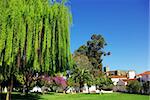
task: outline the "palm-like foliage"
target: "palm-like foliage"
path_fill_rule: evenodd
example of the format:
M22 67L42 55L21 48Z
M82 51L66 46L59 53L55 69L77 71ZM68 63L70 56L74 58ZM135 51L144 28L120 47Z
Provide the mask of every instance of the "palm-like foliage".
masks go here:
M72 74L71 75L70 79L68 80L72 80L74 84L72 85L75 86L79 85L81 91L81 88L85 85L83 84L88 83L88 85L91 81L92 77L89 71L89 70L81 68L78 68L78 67L74 69Z

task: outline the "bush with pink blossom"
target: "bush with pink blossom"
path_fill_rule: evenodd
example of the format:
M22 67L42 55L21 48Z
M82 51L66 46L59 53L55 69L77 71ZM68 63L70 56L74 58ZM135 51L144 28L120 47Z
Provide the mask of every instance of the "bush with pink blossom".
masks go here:
M41 86L43 86L47 87L51 89L51 91L63 92L67 87L68 85L67 86L67 82L63 77L59 76L55 76L51 77L50 76L42 75L41 77L40 75L39 82Z

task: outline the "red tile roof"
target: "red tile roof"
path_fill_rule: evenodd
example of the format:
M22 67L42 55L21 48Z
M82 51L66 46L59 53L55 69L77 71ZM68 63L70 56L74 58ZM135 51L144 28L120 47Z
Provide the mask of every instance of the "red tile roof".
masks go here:
M124 82L133 81L134 80L138 80L136 79L122 79Z
M146 72L136 75L138 76L149 75L150 75L150 71L144 71Z
M128 77L124 76L123 76L114 75L109 77L113 78L126 78Z
M150 75L150 71L147 71L142 74L146 75Z

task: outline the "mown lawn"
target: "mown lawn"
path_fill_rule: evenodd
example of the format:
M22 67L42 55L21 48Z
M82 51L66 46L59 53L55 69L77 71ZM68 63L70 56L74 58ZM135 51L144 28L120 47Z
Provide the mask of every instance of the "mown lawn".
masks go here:
M39 94L31 94L27 96L24 96L17 93L13 93L12 98L12 100L148 100L150 99L148 95L144 95L130 94L117 93L109 94L100 94L102 95L98 94L59 94L53 93L41 95ZM4 98L1 99L4 100Z
M39 100L149 100L149 96L144 95L128 94L116 93L112 93L114 94L101 94L103 95L97 94L62 94L48 95L49 94L45 95L43 95L39 98L42 98Z

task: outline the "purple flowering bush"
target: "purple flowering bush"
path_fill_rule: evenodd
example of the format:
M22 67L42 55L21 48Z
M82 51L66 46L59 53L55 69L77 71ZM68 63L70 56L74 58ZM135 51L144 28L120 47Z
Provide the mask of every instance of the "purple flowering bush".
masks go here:
M65 79L63 77L55 76L54 78L53 76L53 81L54 81L56 85L62 87L64 90L67 86L67 83Z
M50 76L43 75L41 76L40 77L40 82L42 86L49 87L51 90L52 91L62 92L63 91L66 89L68 85L67 86L67 82L63 77L57 76L50 77Z

